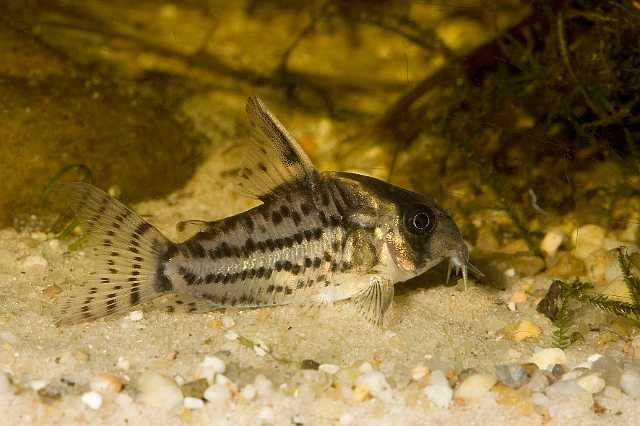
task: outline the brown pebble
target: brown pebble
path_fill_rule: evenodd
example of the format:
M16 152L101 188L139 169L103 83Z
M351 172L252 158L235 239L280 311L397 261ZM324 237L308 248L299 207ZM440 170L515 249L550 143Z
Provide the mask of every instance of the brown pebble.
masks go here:
M354 398L358 401L363 401L368 398L369 394L369 390L367 386L363 384L358 384L354 387L353 392L353 394Z
M525 364L521 364L521 366L525 371L530 378L535 372L539 370L539 367L534 363L523 363Z
M62 393L60 389L54 385L50 384L37 391L37 395L45 402L52 402L56 400L60 399Z
M592 407L594 412L594 413L598 415L602 415L607 413L607 409L596 401L595 400Z
M447 378L448 378L450 382L462 382L468 378L469 377L474 375L478 373L477 369L471 368L466 368L461 371L457 375L457 377L454 375L450 377L449 371L454 371L450 369L447 373Z
M206 378L202 378L189 382L188 382L181 386L182 394L183 392L184 397L191 397L196 398L203 399L204 393L209 386L209 384Z
M121 380L117 375L110 373L100 373L93 377L90 382L90 388L94 391L101 393L119 393L123 388L123 384Z
M311 359L304 359L301 363L301 369L310 370L318 370L318 369L320 365L321 364L316 361Z
M575 343L579 341L584 341L585 339L583 335L579 332L578 331L574 331L570 336L570 341L571 343Z
M62 292L62 290L59 286L55 285L52 285L47 287L43 290L43 294L47 297L52 298L56 296Z
M208 323L209 328L215 329L219 329L222 328L222 321L221 321L217 319L212 319L214 320L210 320Z

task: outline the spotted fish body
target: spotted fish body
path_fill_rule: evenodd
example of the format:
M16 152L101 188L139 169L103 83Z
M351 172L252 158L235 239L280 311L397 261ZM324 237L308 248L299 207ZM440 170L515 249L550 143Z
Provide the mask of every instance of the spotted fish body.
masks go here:
M86 224L88 237L104 266L90 281L68 293L61 312L61 323L73 323L124 312L139 304L167 294L175 295L175 302L194 312L232 306L249 308L293 304L320 304L350 299L364 316L379 326L393 298L394 284L418 275L446 259L462 271L466 281L468 253L459 231L451 217L430 198L364 175L336 172L319 172L293 138L257 97L251 97L246 104L254 141L237 178L243 191L261 200L262 204L248 211L214 222L202 222L198 233L182 243L173 243L124 205L93 186L83 183L68 184L71 206Z

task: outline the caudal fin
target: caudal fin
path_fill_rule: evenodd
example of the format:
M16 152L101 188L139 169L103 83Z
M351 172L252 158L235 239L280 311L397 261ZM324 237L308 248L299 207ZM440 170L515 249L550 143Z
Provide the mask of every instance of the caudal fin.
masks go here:
M59 315L59 324L71 324L113 315L125 312L140 304L153 299L171 290L171 285L164 273L164 262L175 249L175 245L165 237L155 228L123 204L99 189L87 183L77 182L63 185L62 190L68 204L86 232L86 248L97 256L99 267L84 283L71 289L63 298Z

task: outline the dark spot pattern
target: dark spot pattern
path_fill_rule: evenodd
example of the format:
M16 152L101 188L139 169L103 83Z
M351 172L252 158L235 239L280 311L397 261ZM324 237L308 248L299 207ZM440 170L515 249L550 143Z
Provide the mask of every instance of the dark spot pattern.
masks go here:
M274 211L272 214L272 221L274 224L275 225L279 225L282 221L283 220L282 216L279 211Z
M197 277L193 272L189 270L182 266L178 269L179 274L183 277L183 278L187 284L188 285L193 285L196 283Z

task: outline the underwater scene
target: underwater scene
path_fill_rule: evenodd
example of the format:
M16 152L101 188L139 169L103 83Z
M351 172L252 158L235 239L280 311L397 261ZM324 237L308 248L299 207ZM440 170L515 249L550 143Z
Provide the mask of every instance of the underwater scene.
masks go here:
M629 425L640 424L640 4L637 0L369 0L237 0L0 0L0 424L5 425Z

